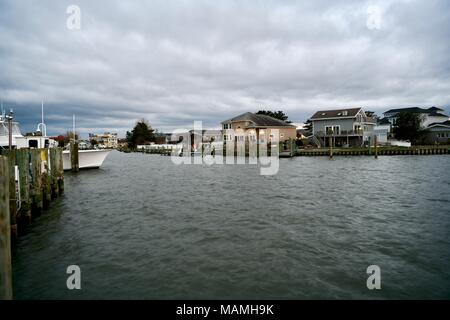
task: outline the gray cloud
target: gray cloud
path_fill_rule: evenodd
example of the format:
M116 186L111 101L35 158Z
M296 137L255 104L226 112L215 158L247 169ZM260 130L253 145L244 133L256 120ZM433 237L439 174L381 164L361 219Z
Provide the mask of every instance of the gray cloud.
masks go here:
M70 129L72 113L76 113L80 130L85 133L108 130L117 131L122 134L143 116L155 127L164 130L192 125L192 120L203 120L206 127L215 127L221 121L238 113L268 107L285 110L292 121L304 121L318 108L362 106L380 113L390 107L437 105L447 107L450 103L450 63L448 58L450 33L450 5L445 1L264 1L1 1L0 11L0 97L8 107L12 106L26 130L32 130L39 120L41 99L45 100L49 131L55 134ZM71 31L66 28L66 7L75 3L81 7L81 30ZM367 7L376 5L381 13L381 27L377 30L367 28Z

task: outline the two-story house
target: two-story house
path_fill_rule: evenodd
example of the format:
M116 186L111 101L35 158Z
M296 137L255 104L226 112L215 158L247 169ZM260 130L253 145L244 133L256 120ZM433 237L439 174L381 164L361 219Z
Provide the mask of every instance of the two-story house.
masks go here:
M296 126L279 119L278 119L265 115L247 112L222 122L222 127L223 141L228 141L232 140L237 141L257 141L258 143L267 142L273 139L275 132L277 132L279 141L285 141L291 139L295 139L297 134L296 130Z
M421 122L422 128L426 128L433 123L441 123L450 119L447 115L443 114L444 110L436 107L431 107L426 109L417 107L410 107L412 108L407 108L391 109L385 112L384 113L384 117L389 120L392 125L395 125L396 118L400 112L405 112L418 114L421 116L422 124Z
M330 140L333 145L338 147L353 146L361 146L373 136L373 129L375 125L375 120L367 115L362 108L348 108L346 109L327 110L317 111L311 118L313 135L318 138L318 139L323 147L329 146Z

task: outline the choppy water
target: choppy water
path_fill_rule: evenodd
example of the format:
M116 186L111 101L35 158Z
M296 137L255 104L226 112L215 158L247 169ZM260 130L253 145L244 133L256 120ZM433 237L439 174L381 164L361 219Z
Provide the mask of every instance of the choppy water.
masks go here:
M373 158L367 157L303 158L281 159L280 172L274 176L261 176L257 167L248 165L174 166L169 157L112 152L101 169L65 175L66 194L52 203L50 208L32 226L15 247L13 259L14 293L17 299L54 299L119 298L131 299L204 298L328 298L450 298L450 158L446 156L396 156ZM81 266L82 289L70 291L66 288L66 267L73 264ZM368 290L366 286L366 267L373 264L380 265L382 290Z

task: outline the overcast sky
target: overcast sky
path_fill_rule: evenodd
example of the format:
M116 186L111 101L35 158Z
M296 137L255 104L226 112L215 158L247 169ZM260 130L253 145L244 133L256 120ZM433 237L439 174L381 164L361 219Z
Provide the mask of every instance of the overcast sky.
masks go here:
M72 114L76 114L78 126L82 132L118 131L121 136L140 118L145 117L154 128L166 131L179 127L189 128L195 120L202 120L205 127L217 127L221 121L243 112L264 109L284 110L293 122L305 121L315 110L361 106L380 114L388 108L418 106L422 107L439 106L450 112L450 5L448 1L231 1L97 1L40 1L2 0L0 4L0 96L6 108L12 107L24 131L34 130L40 118L40 103L44 99L49 134L57 134L70 129ZM81 11L80 30L72 30L67 27L67 6L77 4Z

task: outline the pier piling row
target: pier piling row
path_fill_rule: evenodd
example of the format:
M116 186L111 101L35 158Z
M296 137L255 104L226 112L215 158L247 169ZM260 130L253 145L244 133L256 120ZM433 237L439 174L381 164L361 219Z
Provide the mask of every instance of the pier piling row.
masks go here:
M11 234L12 239L16 238L19 231L17 226L25 226L31 223L33 217L39 216L44 208L48 206L52 200L64 192L64 181L62 157L62 149L58 148L50 149L26 149L2 150L1 154L8 165L7 170L1 173L8 181L8 194Z
M33 218L41 214L43 208L47 207L53 199L64 192L64 183L62 149L58 148L50 149L26 149L2 150L0 157L0 300L12 298L11 259L11 240L15 239L23 226L30 224Z
M450 148L447 146L438 147L440 146L432 147L414 147L410 148L400 147L383 147L375 146L372 151L370 148L356 148L328 149L324 148L320 149L298 149L296 155L299 156L351 156L372 155L376 158L381 155L381 156L398 155L437 155L450 154Z
M7 300L12 299L12 278L11 255L11 242L10 211L10 197L9 186L10 182L9 175L10 170L9 166L9 162L7 158L3 156L0 156L0 300Z

